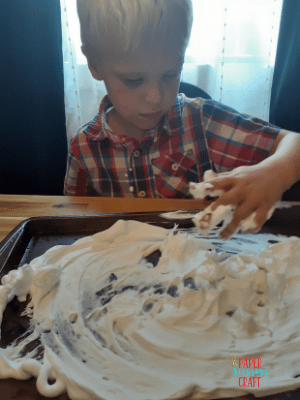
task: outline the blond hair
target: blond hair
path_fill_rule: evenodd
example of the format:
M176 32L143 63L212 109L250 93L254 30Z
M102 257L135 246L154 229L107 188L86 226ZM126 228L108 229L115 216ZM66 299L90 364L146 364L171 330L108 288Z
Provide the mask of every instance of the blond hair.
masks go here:
M182 45L185 50L189 40L193 20L192 11L192 0L77 0L77 8L81 29L82 50L90 62L96 61L107 39L114 40L120 44L124 52L134 51L139 45L144 37L151 40L155 37L162 41L168 37L174 37L180 26L182 33Z

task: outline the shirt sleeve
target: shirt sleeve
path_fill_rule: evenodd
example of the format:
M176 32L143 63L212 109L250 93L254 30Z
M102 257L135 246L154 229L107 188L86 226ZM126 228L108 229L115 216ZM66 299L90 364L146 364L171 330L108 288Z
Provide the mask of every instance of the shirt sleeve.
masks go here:
M230 170L240 166L252 165L257 164L267 158L279 132L280 128L260 119L252 117L246 114L239 113L233 109L212 100L208 100L203 105L201 111L202 115L201 118L209 152L216 172L222 172Z
M74 153L73 149L74 145L74 138L70 145L70 149L68 155L67 168L64 185L64 194L68 196L88 196L88 187L89 183L84 169L78 157Z

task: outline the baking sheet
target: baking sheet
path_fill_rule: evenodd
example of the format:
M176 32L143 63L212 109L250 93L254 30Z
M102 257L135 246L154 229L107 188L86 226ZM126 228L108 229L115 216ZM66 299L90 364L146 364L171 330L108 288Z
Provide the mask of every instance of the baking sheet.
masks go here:
M171 229L177 224L182 229L188 231L192 229L193 224L190 218L175 220L169 220L162 217L163 213L152 212L150 213L132 213L83 216L49 217L43 217L31 218L20 223L0 244L0 279L11 270L19 267L41 255L50 248L56 245L69 245L78 239L107 229L120 219L129 220L135 220ZM265 224L261 232L291 236L300 236L300 205L287 208L277 209L270 220ZM24 382L9 379L0 381L1 400L6 400L15 398L30 399L47 399L37 392L34 379ZM17 334L13 322L17 320L20 328L20 315L24 306L15 299L7 308L3 321L12 337ZM264 397L262 399L300 399L300 388L297 391ZM251 395L235 398L236 399L254 399L255 397ZM60 400L70 399L64 394L56 398ZM22 323L25 330L27 328L25 319ZM8 345L4 341L0 346Z

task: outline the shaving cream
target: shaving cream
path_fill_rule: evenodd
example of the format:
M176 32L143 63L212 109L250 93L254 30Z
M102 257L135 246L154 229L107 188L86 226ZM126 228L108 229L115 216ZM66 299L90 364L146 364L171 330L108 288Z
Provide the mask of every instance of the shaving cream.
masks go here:
M191 399L228 397L253 393L257 396L290 390L300 386L300 357L299 280L300 240L296 237L279 239L279 243L266 245L260 252L243 251L230 257L226 252L220 252L209 240L197 238L175 229L169 230L134 221L120 220L108 230L77 240L73 245L53 247L43 255L3 277L0 288L0 320L7 305L16 295L23 302L29 294L31 299L25 311L31 320L30 334L0 351L0 378L28 379L33 376L37 378L37 389L43 395L54 398L66 390L71 399L139 400L178 399L190 395ZM230 360L232 358L259 357L269 373L263 380L260 388L239 388ZM36 349L28 351L28 345L34 341L40 343Z

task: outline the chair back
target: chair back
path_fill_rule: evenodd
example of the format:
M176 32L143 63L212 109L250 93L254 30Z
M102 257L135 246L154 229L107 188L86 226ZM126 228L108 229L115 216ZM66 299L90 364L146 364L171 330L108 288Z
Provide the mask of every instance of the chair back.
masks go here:
M179 91L179 93L182 93L186 95L187 97L192 98L200 97L204 99L212 99L210 95L203 90L197 86L189 83L184 82L180 82Z

